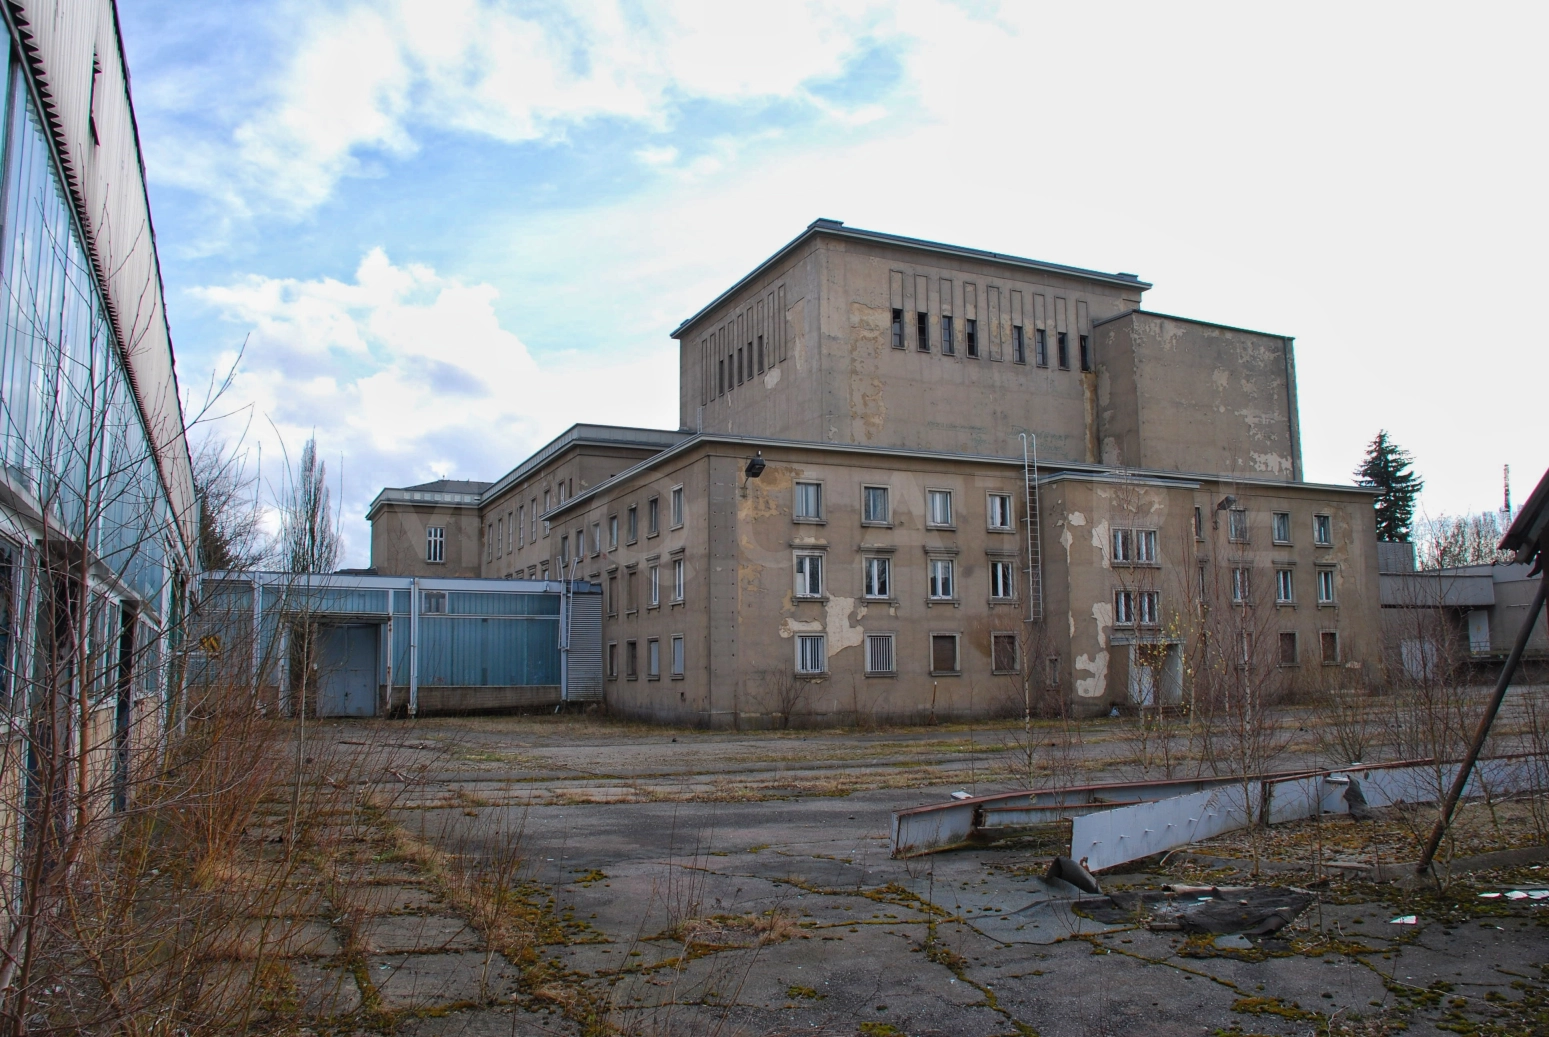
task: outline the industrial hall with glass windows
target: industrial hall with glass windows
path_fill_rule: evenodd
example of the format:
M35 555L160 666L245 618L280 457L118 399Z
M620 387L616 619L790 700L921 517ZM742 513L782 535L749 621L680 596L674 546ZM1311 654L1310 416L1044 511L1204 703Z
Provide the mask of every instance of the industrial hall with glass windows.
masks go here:
M1379 663L1379 599L1372 489L1304 481L1292 338L1148 311L1141 279L854 228L820 219L671 332L679 345L679 429L665 430L577 424L495 481L447 481L382 490L370 506L373 570L394 576L582 581L601 590L600 673L608 710L628 717L717 728L919 722L1022 713L1031 703L1088 713L1180 703L1191 645L1209 637L1283 684L1355 685Z

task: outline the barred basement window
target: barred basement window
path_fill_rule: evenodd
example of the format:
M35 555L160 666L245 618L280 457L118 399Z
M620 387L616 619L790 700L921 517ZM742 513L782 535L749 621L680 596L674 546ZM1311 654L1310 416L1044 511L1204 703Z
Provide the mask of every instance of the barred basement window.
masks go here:
M866 674L892 674L896 672L895 667L894 634L866 634Z
M797 673L802 674L820 674L826 672L826 656L825 639L823 635L809 635L803 634L797 636Z
M426 561L432 563L444 563L445 531L444 527L438 526L427 527Z

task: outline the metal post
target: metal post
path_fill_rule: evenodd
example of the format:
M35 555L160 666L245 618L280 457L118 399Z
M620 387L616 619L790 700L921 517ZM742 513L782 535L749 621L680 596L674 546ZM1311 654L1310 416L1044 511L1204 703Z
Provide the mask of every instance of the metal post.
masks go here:
M411 581L409 674L409 684L408 715L412 718L417 716L418 702L418 653L419 631L420 593L418 579L414 577Z
M391 712L394 681L393 673L394 653L393 633L394 635L393 589L388 589L388 619L385 625L385 651L386 655L385 670L385 694L380 715L385 717Z
M1546 569L1535 597L1529 609L1512 650L1503 667L1491 700L1477 726L1471 746L1449 790L1436 823L1417 866L1417 872L1423 873L1429 869L1435 853L1452 817L1472 769L1479 756L1494 719L1503 701L1510 682L1525 650L1549 590L1549 568Z
M256 574L251 580L253 596L252 663L253 677L253 698L261 713L263 709L260 699L261 672L261 585Z

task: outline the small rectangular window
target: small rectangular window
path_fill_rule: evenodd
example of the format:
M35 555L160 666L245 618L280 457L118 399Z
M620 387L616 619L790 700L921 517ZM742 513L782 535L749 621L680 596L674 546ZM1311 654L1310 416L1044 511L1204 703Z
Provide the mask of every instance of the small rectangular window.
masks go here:
M965 352L968 357L976 359L979 355L977 329L977 320L972 318L965 318Z
M1039 328L1034 330L1035 360L1037 367L1048 368L1048 361L1047 334L1045 329Z
M1010 633L992 633L992 668L995 673L1014 673L1020 671L1019 650L1017 635Z
M1068 340L1068 336L1066 332L1056 332L1056 338L1058 367L1062 370L1069 370L1070 366Z
M1330 546L1332 542L1331 531L1331 515L1320 514L1314 516L1314 543L1318 546Z
M526 526L526 505L517 508L517 521L516 525L517 545L519 547L525 546L526 538L525 532Z
M1333 604L1335 600L1335 572L1331 569L1319 569L1316 574L1317 582L1317 596L1319 604Z
M1080 370L1084 372L1088 372L1092 371L1092 364L1089 339L1088 335L1083 334L1078 336L1078 346L1079 352Z
M1326 664L1337 664L1339 660L1339 650L1338 633L1331 631L1320 632L1320 642L1322 662Z
M610 616L616 616L618 609L618 579L616 575L609 575L607 582L607 598L606 602L607 614Z
M1295 666L1297 662L1297 636L1295 632L1280 632L1279 637L1279 665L1284 666Z
M1146 564L1155 564L1157 560L1157 531L1149 529L1138 529L1134 531L1135 555L1136 562Z
M618 548L619 540L619 521L617 516L610 516L608 520L609 536L609 550L615 550Z
M880 557L867 557L863 559L864 577L864 593L867 598L878 599L888 599L891 595L890 568L890 558L882 556Z
M1249 538L1248 514L1245 509L1233 508L1228 510L1229 522L1229 539L1235 542L1247 542Z
M1245 604L1251 602L1250 570L1246 568L1233 568L1232 573L1232 599L1234 603Z
M892 348L905 349L903 321L903 310L899 308L892 309L891 340Z
M1046 688L1058 688L1060 684L1060 673L1061 669L1059 656L1050 656L1046 658L1045 677Z
M757 360L757 373L762 374L765 369L764 335L758 335L756 340Z
M931 661L933 673L948 674L959 672L958 634L931 634Z
M592 539L591 554L595 557L601 553L602 545L602 541L601 522L593 523L592 530Z
M896 673L894 645L894 635L889 633L866 635L866 672L871 675Z
M949 527L953 526L952 505L952 494L950 490L937 490L933 489L927 491L927 525L934 527Z
M445 528L440 526L427 527L426 556L427 563L444 563L445 535Z
M882 486L864 486L863 491L863 522L869 524L885 525L890 523L889 488Z
M1204 534L1203 509L1199 506L1195 506L1193 510L1193 521L1194 535L1197 541L1202 541L1205 539Z
M647 529L648 535L655 535L659 533L659 498L654 496L648 499L647 506Z
M1014 565L1011 561L1003 560L992 560L989 565L991 582L990 597L996 599L1011 599L1015 598Z
M423 591L421 602L421 613L427 615L441 615L447 612L447 593L443 591Z
M673 561L674 601L683 602L685 598L685 561L680 558Z
M625 586L626 596L625 607L627 612L634 613L638 611L639 601L637 582L638 573L632 569L626 573Z
M634 640L628 640L625 647L625 675L627 679L638 679L638 643Z
M655 680L660 678L660 645L658 639L652 638L647 641L647 678Z
M683 676L685 672L685 639L683 635L673 635L671 646L671 675L677 677Z
M736 380L736 384L740 386L744 381L744 356L742 348L739 347L736 351L735 356Z
M726 362L724 356L718 360L717 367L717 396L724 395L726 388Z
M919 351L926 352L930 351L929 326L929 315L924 312L917 312L917 345Z
M1288 604L1293 602L1293 580L1292 569L1276 569L1276 600L1278 604Z
M505 530L505 522L504 518L499 518L495 524L495 554L497 558L503 557L504 552Z
M934 558L929 560L928 569L928 592L930 598L938 600L949 600L955 597L954 564L953 559Z
M946 355L955 355L955 342L953 324L953 318L949 315L944 315L941 319L941 354Z
M825 639L823 635L798 634L797 639L797 672L801 674L820 674L826 672L826 656Z
M1272 524L1272 540L1278 544L1289 544L1291 540L1291 515L1286 512L1274 512Z
M1115 625L1129 626L1134 624L1134 596L1133 592L1121 590L1116 592L1114 599Z
M653 565L648 568L648 603L650 607L657 607L660 603L660 577L659 566Z
M1116 527L1112 532L1112 564L1133 562L1132 530Z
M682 526L684 522L684 490L682 486L671 489L671 522L674 527Z
M618 661L617 642L609 642L606 647L606 674L611 679L616 679L618 675Z
M1018 364L1026 364L1026 354L1024 330L1022 326L1012 326L1013 361Z
M1137 620L1140 625L1153 626L1159 625L1159 599L1160 593L1156 591L1145 591L1137 594L1136 598L1137 610Z
M796 577L795 594L799 597L821 597L823 592L823 556L819 554L798 554L795 560L795 569Z
M632 544L637 542L638 538L638 506L632 505L627 509L626 518L626 525L627 543Z
M495 525L493 522L488 524L485 536L486 552L486 561L491 561L495 556Z
M1011 494L993 493L987 496L988 529L999 531L1010 531L1013 527Z
M795 487L795 497L794 516L797 520L814 521L822 521L822 484L813 482L796 482Z

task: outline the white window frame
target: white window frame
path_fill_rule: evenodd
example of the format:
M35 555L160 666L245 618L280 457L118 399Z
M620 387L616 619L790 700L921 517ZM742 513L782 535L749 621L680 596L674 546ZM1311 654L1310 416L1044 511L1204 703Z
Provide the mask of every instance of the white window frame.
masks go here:
M1271 534L1273 543L1279 545L1291 545L1292 517L1290 512L1282 511L1272 512L1272 525Z
M891 526L891 500L890 487L886 485L870 484L863 484L861 489L862 499L862 526ZM883 514L881 518L869 517L868 510L870 506L870 496L873 491L878 491L882 494Z
M1241 508L1228 508L1228 533L1230 542L1245 543L1250 542L1250 527L1247 509Z
M1294 581L1293 570L1285 567L1277 567L1276 572L1276 603L1281 605L1288 604L1294 604Z
M823 598L825 553L805 551L795 553L793 566L794 576L794 596L799 599L812 600Z
M953 510L953 490L944 488L926 488L926 529L955 529ZM940 510L937 506L938 502L944 502L945 518L939 518Z
M686 569L685 559L681 558L673 559L674 601L682 603L685 599Z
M660 680L661 674L661 667L660 638L647 638L647 647L646 676L647 680Z
M1247 567L1233 567L1232 572L1232 601L1236 604L1248 604L1251 600L1251 569Z
M685 675L685 640L684 635L676 634L671 637L670 677L681 678Z
M893 600L893 587L891 575L891 555L867 555L862 558L863 572L863 597L869 600ZM881 587L879 591L875 586L873 576L881 572Z
M619 675L618 666L618 641L609 641L607 644L607 652L606 659L607 673L606 675L608 679L617 679Z
M1015 527L1014 507L1011 493L990 492L986 494L986 512L987 530L994 532L1013 532ZM997 510L1003 512L1003 521L997 521Z
M827 673L826 638L821 634L811 634L799 633L794 637L796 660L795 658L796 674L806 676L821 675ZM807 664L817 663L815 667Z
M611 515L608 520L609 530L609 550L617 550L619 542L619 520L617 515Z
M1160 626L1160 592L1154 590L1137 592L1135 600L1137 606L1136 625L1143 626Z
M1157 544L1157 529L1134 529L1135 563L1143 565L1153 565L1158 563Z
M955 559L948 557L928 557L927 564L928 584L927 588L929 601L956 601Z
M429 526L426 531L427 536L426 545L426 562L434 564L445 564L445 526Z
M639 526L638 505L631 504L626 511L627 520L626 525L626 544L635 544L639 538Z
M988 564L990 579L990 598L999 601L1014 601L1016 597L1015 563L1012 559L998 558L991 558Z
M600 555L602 542L601 521L593 523L592 549L591 553L593 557Z
M796 480L793 486L793 504L792 511L793 521L804 523L824 523L824 485L822 481L808 480ZM803 513L804 491L810 491L812 500L805 502L813 506L813 513Z
M1320 568L1316 570L1317 594L1317 604L1322 605L1332 605L1336 603L1335 586L1336 588L1335 570L1331 568Z
M1111 560L1112 564L1129 564L1133 562L1133 534L1131 529L1116 526L1111 532L1112 549Z
M897 673L896 635L891 632L875 632L866 634L865 653L865 674L869 676L891 676ZM885 644L886 661L890 664L885 668L876 667L877 658L874 643Z
M526 506L522 505L517 507L517 527L516 531L517 545L519 548L526 545Z
M1313 530L1314 546L1323 547L1332 547L1332 516L1324 513L1318 513L1313 516Z
M684 524L684 488L681 484L670 489L670 514L671 528L681 528Z
M1117 590L1114 595L1114 626L1134 626L1134 592L1126 590Z
M653 608L660 606L660 568L658 564L653 564L648 567L648 607Z
M647 538L659 535L660 530L660 504L659 495L653 495L647 499Z

